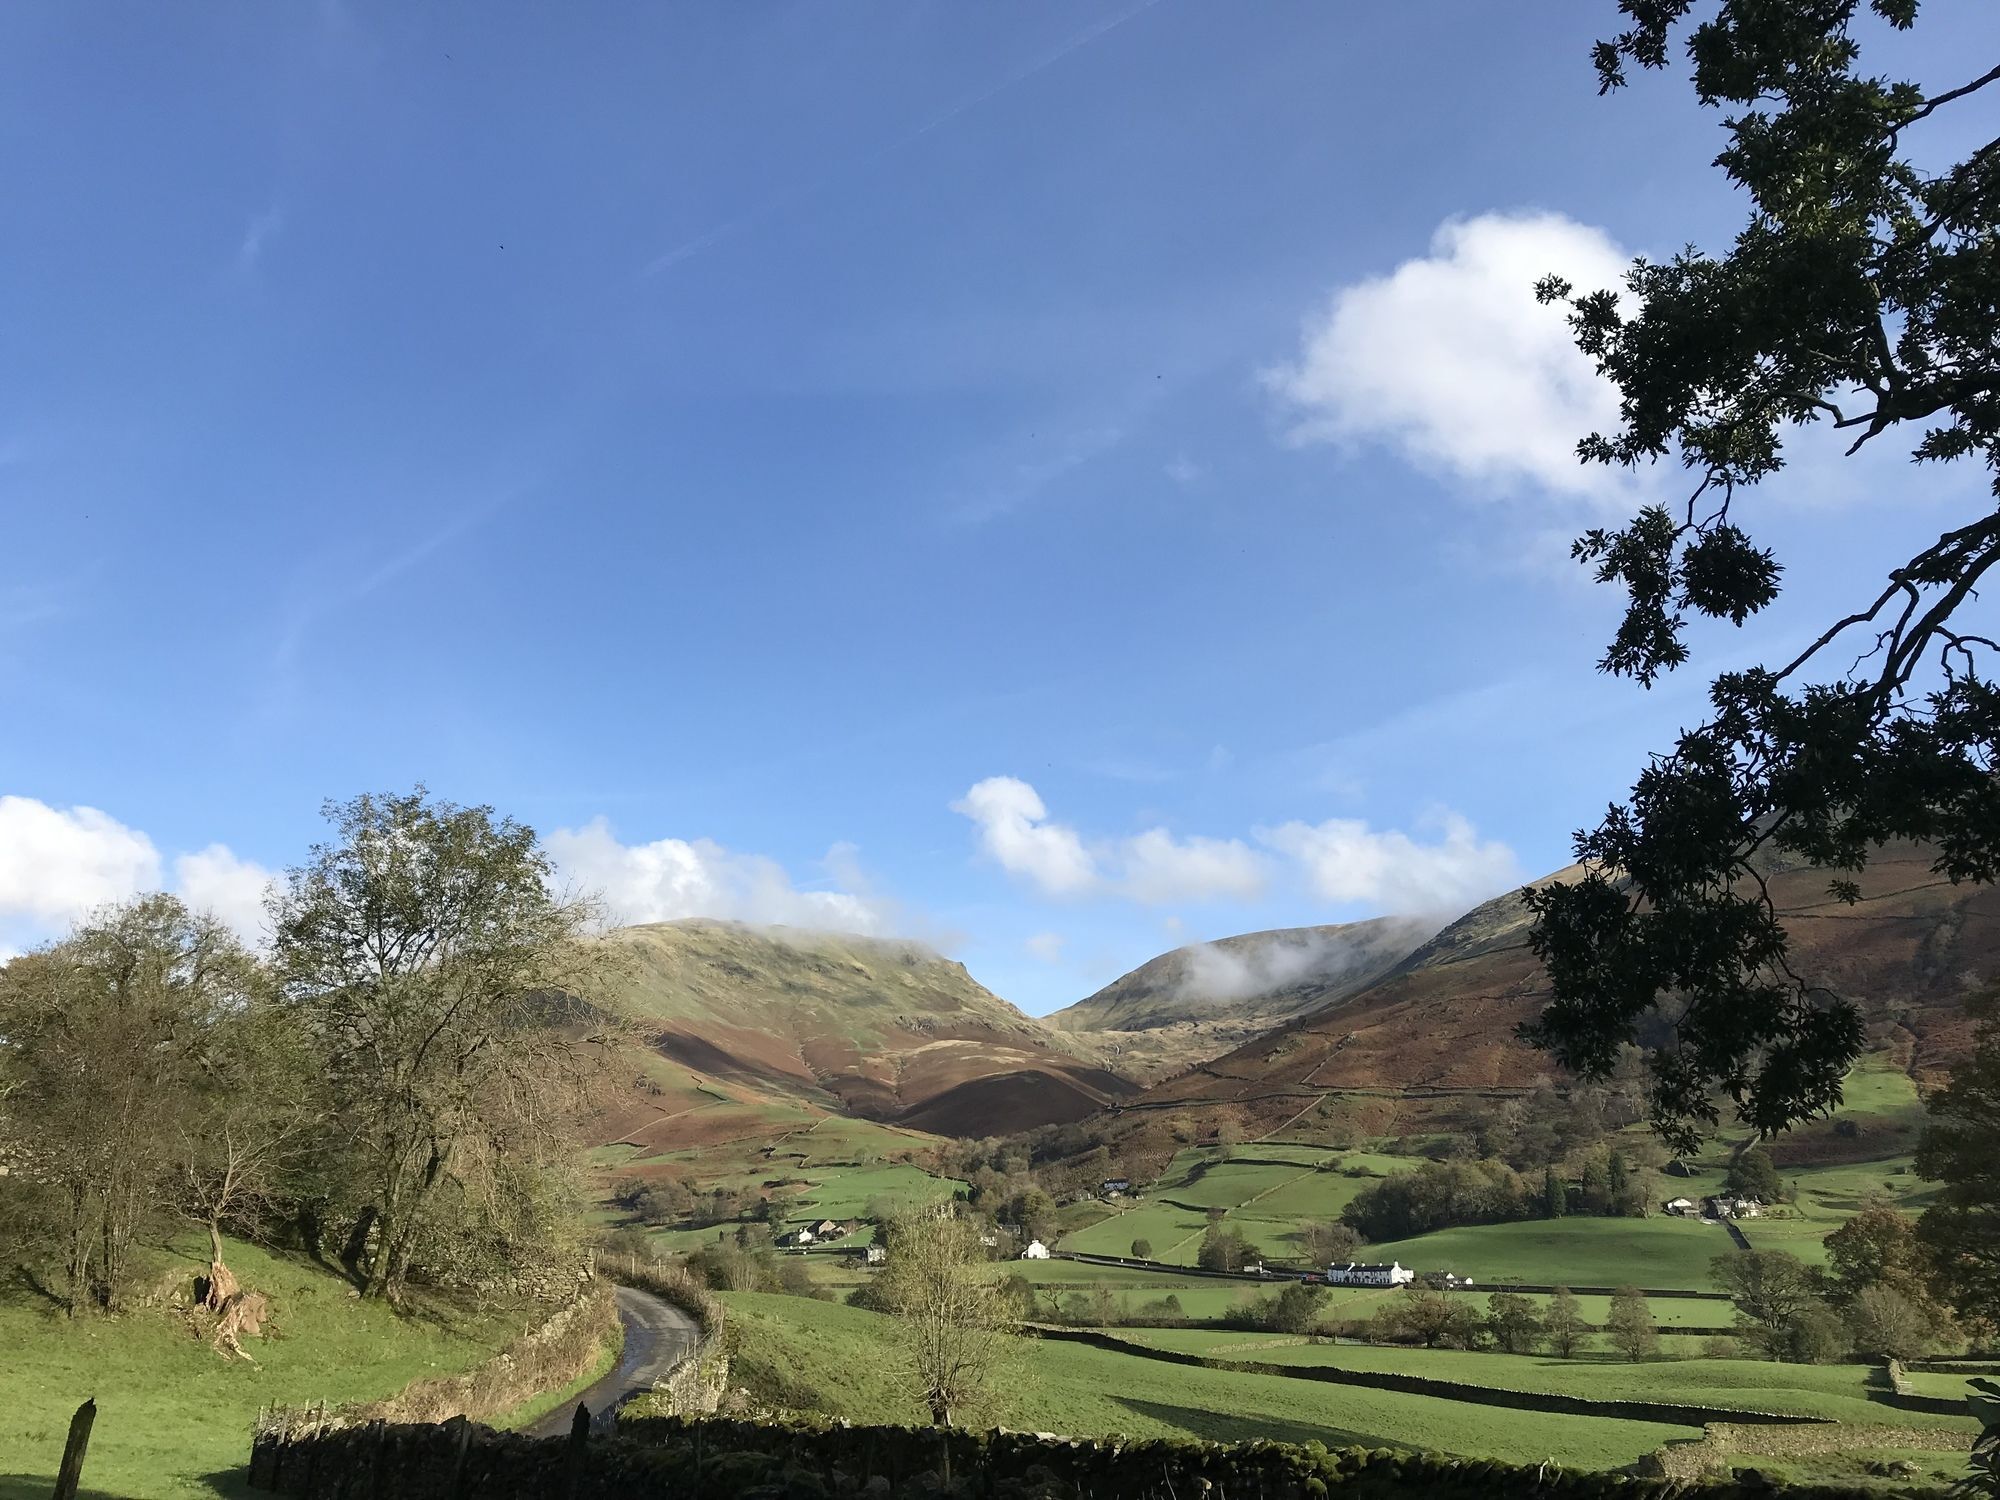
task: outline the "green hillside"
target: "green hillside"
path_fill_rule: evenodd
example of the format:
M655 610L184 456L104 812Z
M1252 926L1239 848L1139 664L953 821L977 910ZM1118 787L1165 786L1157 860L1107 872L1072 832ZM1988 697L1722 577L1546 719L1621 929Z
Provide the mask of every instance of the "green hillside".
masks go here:
M266 1293L273 1304L268 1336L244 1341L256 1365L225 1360L191 1336L178 1314L163 1308L141 1308L114 1318L64 1319L20 1280L9 1280L0 1300L0 1500L43 1500L50 1493L72 1413L86 1398L96 1398L97 1415L84 1476L86 1493L140 1500L244 1494L237 1472L246 1463L252 1425L260 1406L378 1399L418 1378L461 1370L485 1360L521 1328L512 1308L496 1308L471 1320L442 1306L401 1318L381 1303L356 1300L348 1283L300 1260L231 1241L226 1258L247 1286ZM206 1266L205 1258L180 1253L167 1268L184 1282Z

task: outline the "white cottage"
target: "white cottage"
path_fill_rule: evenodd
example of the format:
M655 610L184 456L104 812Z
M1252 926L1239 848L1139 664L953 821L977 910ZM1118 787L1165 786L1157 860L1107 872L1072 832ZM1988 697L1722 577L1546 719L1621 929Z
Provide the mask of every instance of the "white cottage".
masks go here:
M1399 1262L1385 1263L1349 1263L1345 1265L1330 1265L1327 1272L1328 1284L1379 1287L1394 1287L1410 1284L1415 1278L1415 1270L1402 1267Z
M1694 1201L1684 1196L1678 1196L1666 1201L1663 1206L1665 1214L1679 1216L1685 1216L1693 1212L1696 1206Z
M1038 1239L1031 1239L1022 1253L1022 1258L1026 1259L1045 1260L1050 1258L1050 1250Z

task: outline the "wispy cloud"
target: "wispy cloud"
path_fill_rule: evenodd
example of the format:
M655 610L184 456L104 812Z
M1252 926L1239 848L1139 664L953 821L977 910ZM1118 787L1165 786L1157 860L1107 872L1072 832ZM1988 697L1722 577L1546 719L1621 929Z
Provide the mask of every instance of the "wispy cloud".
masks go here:
M987 487L967 497L948 512L950 519L964 525L976 525L997 519L1031 501L1051 484L1116 447L1126 435L1122 425L1110 425L1076 430L1039 447L1033 456L1016 462Z
M772 220L823 191L873 167L1111 33L1158 4L1159 0L1141 0L1076 32L1051 49L1008 72L995 83L953 103L902 136L853 157L796 186L771 195L743 213L721 221L652 258L638 272L642 279L655 277L702 254L729 239Z
M269 245L281 231L284 225L283 209L274 204L252 218L239 243L235 258L236 267L241 272L247 273L256 269Z

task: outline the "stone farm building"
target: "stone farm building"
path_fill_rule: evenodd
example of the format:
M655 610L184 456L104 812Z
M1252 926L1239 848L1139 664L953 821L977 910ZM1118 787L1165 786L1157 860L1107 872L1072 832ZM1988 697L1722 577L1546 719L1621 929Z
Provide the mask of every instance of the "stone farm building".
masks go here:
M1415 1272L1396 1263L1352 1263L1329 1266L1326 1277L1328 1284L1379 1287L1394 1287L1409 1284L1415 1279Z

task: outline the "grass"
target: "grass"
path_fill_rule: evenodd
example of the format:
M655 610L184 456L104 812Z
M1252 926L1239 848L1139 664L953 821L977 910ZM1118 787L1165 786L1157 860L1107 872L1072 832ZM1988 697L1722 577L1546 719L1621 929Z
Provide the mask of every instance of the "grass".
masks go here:
M1189 1437L1234 1441L1257 1439L1416 1448L1597 1468L1621 1466L1671 1440L1698 1436L1692 1428L1600 1418L1525 1413L1357 1388L1333 1388L1276 1376L1209 1371L1074 1345L1024 1340L1010 1347L1009 1366L997 1377L994 1408L979 1417L1012 1428L1080 1436ZM856 1422L919 1422L923 1415L897 1368L901 1332L892 1320L862 1310L792 1298L748 1293L726 1295L742 1359L780 1372L814 1393L813 1410Z
M240 1494L253 1420L262 1405L380 1399L419 1377L458 1371L480 1362L521 1329L510 1317L462 1319L441 1310L409 1319L351 1297L348 1284L301 1260L271 1255L246 1244L231 1244L227 1259L247 1287L269 1294L273 1304L272 1337L245 1342L257 1366L224 1360L192 1337L177 1315L160 1309L138 1309L115 1319L64 1320L39 1296L13 1289L0 1301L0 1467L0 1500L49 1493L73 1410L92 1396L99 1406L84 1476L87 1489L138 1500ZM172 1265L190 1277L205 1267L205 1257L176 1253Z
M1571 1217L1451 1229L1368 1247L1369 1259L1395 1260L1421 1271L1443 1270L1467 1277L1488 1290L1513 1282L1547 1285L1614 1286L1631 1283L1670 1290L1713 1290L1709 1261L1733 1248L1721 1227L1677 1218L1617 1219Z
M1806 1415L1848 1422L1970 1429L1971 1420L1897 1411L1868 1399L1870 1365L1805 1366L1754 1360L1681 1359L1631 1364L1607 1353L1572 1359L1527 1355L1346 1344L1309 1344L1300 1341L1248 1350L1243 1334L1202 1330L1147 1330L1126 1336L1153 1347L1270 1363L1403 1373L1506 1389L1590 1397L1681 1402Z

